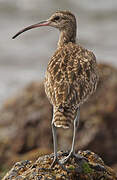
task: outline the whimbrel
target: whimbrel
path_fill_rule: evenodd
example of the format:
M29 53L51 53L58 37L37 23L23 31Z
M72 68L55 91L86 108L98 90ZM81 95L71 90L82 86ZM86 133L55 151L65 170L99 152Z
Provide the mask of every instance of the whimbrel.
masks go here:
M13 38L14 39L20 34L30 29L35 28L42 26L51 26L56 28L60 30L60 35L57 49L52 57L49 62L46 73L45 78L45 91L49 100L53 106L53 112L52 127L54 146L54 159L52 165L53 166L57 161L60 165L66 163L71 156L71 155L75 154L74 150L75 138L77 128L79 121L80 111L80 107L89 97L96 89L98 80L98 73L95 55L90 51L82 47L78 44L76 44L76 28L77 30L76 20L75 16L69 11L57 11L48 19L39 23L30 26L18 32ZM57 140L56 129L57 127L68 128L72 126L73 124L74 129L73 134L73 138L71 150L68 156L64 160L59 161L57 155Z

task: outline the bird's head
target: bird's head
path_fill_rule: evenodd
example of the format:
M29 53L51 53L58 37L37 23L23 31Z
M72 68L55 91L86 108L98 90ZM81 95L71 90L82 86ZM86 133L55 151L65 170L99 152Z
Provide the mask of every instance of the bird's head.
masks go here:
M70 28L76 28L76 21L75 17L71 12L67 11L58 11L53 14L52 15L49 19L46 20L33 25L27 27L18 32L17 34L13 36L13 40L15 38L22 33L31 29L43 26L49 26L54 27L59 29L60 31L69 29Z
M69 28L70 27L76 26L76 21L75 17L71 12L67 11L58 11L54 13L48 20L50 23L49 25L53 27L58 28L60 30L64 30Z

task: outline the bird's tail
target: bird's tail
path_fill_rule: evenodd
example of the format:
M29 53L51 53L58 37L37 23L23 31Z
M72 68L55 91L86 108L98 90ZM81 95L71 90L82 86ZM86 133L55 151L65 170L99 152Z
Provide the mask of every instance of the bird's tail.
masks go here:
M53 116L53 122L56 127L68 128L72 125L75 118L76 114L77 111L72 109L73 108L69 109L71 108L55 108L54 111L54 116L53 114L54 118Z

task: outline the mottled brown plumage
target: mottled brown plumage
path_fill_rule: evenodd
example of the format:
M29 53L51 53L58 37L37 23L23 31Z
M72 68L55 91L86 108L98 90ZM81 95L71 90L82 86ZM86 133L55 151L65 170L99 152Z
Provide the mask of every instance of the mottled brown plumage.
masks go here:
M20 34L30 29L42 26L51 26L59 29L60 33L60 37L58 43L58 47L56 51L50 60L47 69L45 79L45 90L49 100L53 106L53 114L52 127L54 146L54 158L52 166L57 162L65 169L63 166L64 163L67 162L71 155L74 155L74 149L76 130L78 125L79 119L80 109L80 105L83 104L96 89L97 84L98 80L98 74L96 62L96 59L93 53L80 46L79 44L76 44L76 21L75 17L71 12L67 11L57 11L47 20L34 25L32 25L18 32L13 38L14 39ZM69 128L73 123L74 129L73 134L73 138L71 150L68 156L60 162L57 155L57 142L56 127ZM79 154L80 160L82 158ZM78 154L77 157L78 159Z
M48 65L46 73L45 84L45 90L48 97L54 109L54 117L53 121L55 125L55 126L59 127L68 128L72 123L73 125L73 120L75 119L78 107L85 102L88 98L95 90L97 85L98 79L98 74L96 62L96 58L92 52L87 50L79 45L75 43L76 29L76 21L74 15L73 16L70 12L66 12L62 11L54 14L52 17L53 19L53 16L65 16L69 18L69 22L72 18L73 24L73 26L69 23L67 27L67 29L61 30L60 39L59 38L58 48L52 57Z

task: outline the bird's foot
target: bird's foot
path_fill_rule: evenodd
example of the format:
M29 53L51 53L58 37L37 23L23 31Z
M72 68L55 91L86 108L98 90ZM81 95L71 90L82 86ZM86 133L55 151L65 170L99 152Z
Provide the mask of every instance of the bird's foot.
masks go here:
M68 155L64 158L60 160L61 165L62 164L66 164L70 158L72 158L74 154L71 152L72 153L68 153L70 154Z
M75 154L74 152L70 152L68 156L67 156L61 160L60 161L61 164L65 164L70 160L68 159L73 158L76 157L74 158L78 160L76 161L86 160L87 162L87 158L86 158L83 156L79 154Z
M68 173L70 173L72 170L68 168L65 167L65 164L70 160L68 159L73 158L76 160L74 161L82 165L83 161L81 160L84 160L88 162L89 162L87 158L79 154L75 154L74 152L70 152L69 155L68 155L64 158L60 160L59 161L58 157L55 156L53 161L51 165L50 171L52 167L53 169L55 165L59 165L62 169ZM99 164L93 165L89 163L89 164L91 168L96 170L99 171L106 171L105 167L104 166Z
M51 169L52 168L56 165L58 164L63 170L67 172L72 172L64 166L58 159L57 157L54 157L54 159L51 165Z

